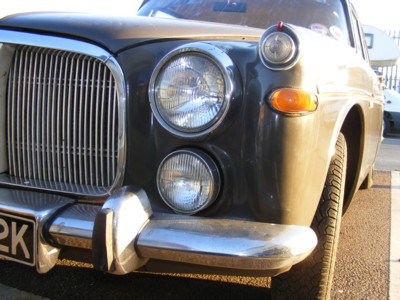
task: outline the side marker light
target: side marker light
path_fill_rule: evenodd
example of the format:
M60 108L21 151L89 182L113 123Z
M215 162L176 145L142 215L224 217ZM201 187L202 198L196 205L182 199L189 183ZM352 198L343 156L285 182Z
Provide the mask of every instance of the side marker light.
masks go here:
M303 90L297 89L292 89L286 88L277 90L271 95L270 99L270 103L273 108L279 111L287 113L302 113L313 112L317 109L318 105L318 97L314 94Z

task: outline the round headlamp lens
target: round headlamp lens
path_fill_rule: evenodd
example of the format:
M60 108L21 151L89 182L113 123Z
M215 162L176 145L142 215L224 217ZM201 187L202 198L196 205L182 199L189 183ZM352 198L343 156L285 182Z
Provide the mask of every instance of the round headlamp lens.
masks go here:
M203 153L184 150L180 150L171 154L164 159L159 168L157 176L157 183L159 192L165 203L175 211L186 214L192 214L201 210L209 206L215 199L219 192L220 180L218 169L211 158Z
M263 47L263 51L265 58L270 62L274 64L284 64L290 61L294 57L296 48L293 39L287 34L283 32L276 32L270 34L265 40Z
M218 66L211 60L202 54L193 54L184 54L176 56L166 63L161 69L157 77L155 84L155 89L154 100L156 108L163 121L176 130L186 132L198 132L210 127L216 122L223 113L228 104L225 95L226 88L223 74Z

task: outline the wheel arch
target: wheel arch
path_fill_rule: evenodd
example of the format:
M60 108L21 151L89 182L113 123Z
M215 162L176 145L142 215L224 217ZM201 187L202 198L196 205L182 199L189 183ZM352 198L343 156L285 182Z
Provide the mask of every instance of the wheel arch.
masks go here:
M344 194L343 213L347 210L357 189L357 185L359 180L362 157L364 133L365 129L364 123L364 119L361 108L357 106L353 106L348 112L345 118L340 131L344 135L347 145L347 170L345 188Z

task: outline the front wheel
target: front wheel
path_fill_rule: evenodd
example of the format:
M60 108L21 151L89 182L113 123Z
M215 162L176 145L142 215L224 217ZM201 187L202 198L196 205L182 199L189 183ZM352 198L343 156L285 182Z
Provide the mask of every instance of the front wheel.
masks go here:
M316 232L318 239L318 244L312 253L305 260L294 266L290 271L272 279L271 290L273 299L329 299L333 278L336 255L339 237L344 195L345 179L347 163L347 148L344 136L340 134L336 143L336 150L329 167L323 192L315 215L311 227Z

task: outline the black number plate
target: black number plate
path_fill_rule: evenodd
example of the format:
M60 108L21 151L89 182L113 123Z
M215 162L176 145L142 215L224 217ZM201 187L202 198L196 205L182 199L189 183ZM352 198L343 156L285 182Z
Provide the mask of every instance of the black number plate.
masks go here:
M36 228L35 220L10 214L0 212L0 255L7 258L27 265L34 266L35 262Z

